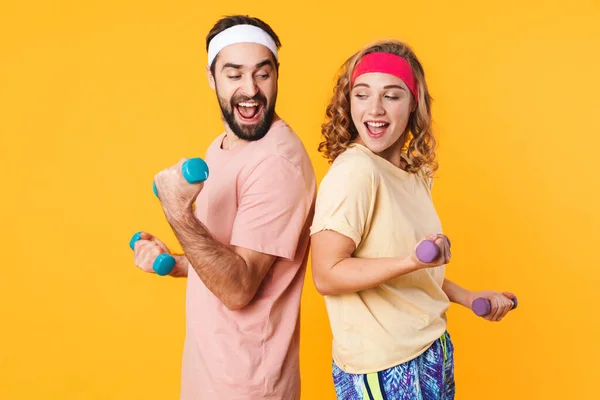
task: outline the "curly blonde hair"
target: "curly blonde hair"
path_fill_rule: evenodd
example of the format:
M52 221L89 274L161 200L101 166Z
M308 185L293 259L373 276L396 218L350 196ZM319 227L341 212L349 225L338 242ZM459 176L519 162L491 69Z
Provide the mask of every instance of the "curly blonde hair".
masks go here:
M402 158L407 162L406 171L414 173L424 170L425 175L432 176L438 167L435 151L437 143L432 131L431 104L432 99L429 93L422 65L410 47L405 43L394 40L386 40L372 43L353 55L342 65L331 101L326 110L326 121L322 124L321 129L324 140L319 145L318 150L332 163L359 136L352 120L350 106L351 78L355 67L364 55L375 52L385 52L397 55L405 59L410 63L417 83L419 100L416 108L410 115L406 131L403 135Z

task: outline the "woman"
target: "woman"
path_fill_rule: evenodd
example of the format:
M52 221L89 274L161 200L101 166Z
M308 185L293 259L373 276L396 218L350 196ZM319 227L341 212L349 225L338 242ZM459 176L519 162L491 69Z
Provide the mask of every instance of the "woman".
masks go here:
M384 41L368 46L354 55L343 65L322 130L324 139L319 148L332 164L319 189L314 220L311 228L313 277L317 289L325 298L333 335L333 379L338 399L454 399L453 344L446 329L446 312L451 301L469 308L475 298L484 297L490 300L491 312L483 318L499 322L513 306L511 293L471 292L444 278L445 266L451 259L450 242L444 234L430 195L432 177L436 170L435 151L436 143L431 128L430 96L421 64L409 46L397 41ZM417 245L428 238L439 247L439 256L430 263L421 262L415 252Z

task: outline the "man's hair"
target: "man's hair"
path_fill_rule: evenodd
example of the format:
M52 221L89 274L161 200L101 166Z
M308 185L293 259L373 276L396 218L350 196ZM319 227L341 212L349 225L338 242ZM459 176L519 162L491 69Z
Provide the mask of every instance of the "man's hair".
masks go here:
M268 24L258 18L245 15L232 15L224 17L215 23L213 27L206 36L206 51L208 51L211 40L222 31L237 25L253 25L263 30L268 34L269 34L275 43L278 49L282 46L278 36ZM210 67L213 76L215 71L215 66L218 56L213 61ZM279 65L277 59L273 56L276 68L278 71Z

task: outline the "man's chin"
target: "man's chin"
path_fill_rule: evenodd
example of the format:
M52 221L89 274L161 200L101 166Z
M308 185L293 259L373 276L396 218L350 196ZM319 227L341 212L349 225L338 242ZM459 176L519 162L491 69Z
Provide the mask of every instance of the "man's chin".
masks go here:
M262 121L251 123L240 122L237 118L235 121L235 125L231 127L231 128L235 135L244 140L249 141L255 141L260 139L265 136L269 128L265 126L264 122Z
M263 108L259 114L257 120L251 120L241 117L238 111L236 110L231 113L223 114L225 120L234 134L242 140L251 141L256 141L261 139L266 135L269 130L274 118L274 110Z

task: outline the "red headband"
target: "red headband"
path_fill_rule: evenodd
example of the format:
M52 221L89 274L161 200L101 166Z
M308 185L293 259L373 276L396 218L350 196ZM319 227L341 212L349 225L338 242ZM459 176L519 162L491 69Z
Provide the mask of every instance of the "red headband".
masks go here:
M416 81L412 72L412 68L407 60L394 54L382 52L374 52L363 56L354 70L352 77L351 83L354 84L355 79L362 74L375 72L391 74L401 79L407 86L413 95L416 103L418 100L418 94Z

